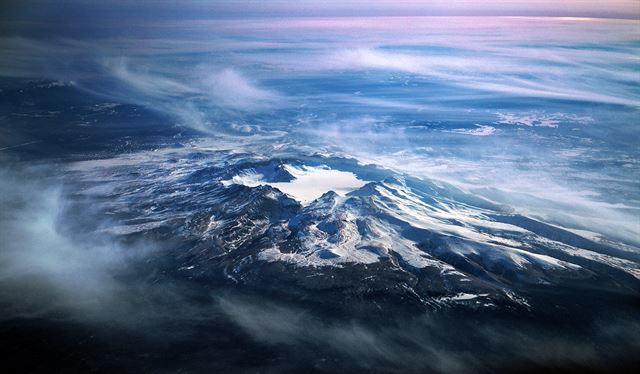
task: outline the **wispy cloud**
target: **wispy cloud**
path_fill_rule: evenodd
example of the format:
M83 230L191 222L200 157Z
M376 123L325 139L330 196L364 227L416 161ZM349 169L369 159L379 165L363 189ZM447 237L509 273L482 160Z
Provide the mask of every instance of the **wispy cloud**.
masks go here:
M153 65L146 69L134 68L135 64L125 59L121 58L114 60L106 60L105 66L110 76L126 86L124 90L118 86L113 92L105 91L124 101L137 98L137 102L155 109L160 109L170 115L174 115L181 119L183 124L204 132L221 131L211 126L218 119L215 114L216 110L251 112L267 110L286 106L286 99L274 90L263 89L232 68L217 69L216 67L195 69L191 74L182 74L178 71L152 71Z
M205 66L200 65L187 69L153 58L166 53L166 49L176 47L175 41L170 39L154 40L152 44L137 49L137 40L110 40L98 46L85 41L68 39L48 41L19 37L2 37L0 45L0 52L9 58L0 61L0 75L12 77L29 77L74 82L77 88L124 103L143 105L177 119L182 124L208 133L222 130L211 126L219 120L221 112L241 112L250 113L280 108L288 104L286 97L272 89L262 88L256 80L251 79L237 69L228 67L226 62ZM178 45L182 52L190 52L215 49L212 44L190 42ZM122 45L127 46L123 52Z
M3 300L11 305L12 310L8 311L9 317L25 313L36 315L61 309L72 313L96 315L109 303L114 303L117 295L122 289L122 284L115 279L116 270L127 262L128 254L114 243L87 240L81 242L71 239L64 231L69 228L60 221L64 203L60 187L54 178L44 178L41 171L33 170L29 173L1 170L0 195L3 208L0 217L0 235L4 238L0 255L0 291Z
M108 72L115 78L125 83L139 92L150 96L161 97L171 97L178 98L184 95L199 93L194 88L184 83L161 74L157 73L152 73L147 69L140 69L136 70L132 68L132 63L123 57L116 59L109 59L105 61L105 66Z
M605 92L601 87L586 81L577 79L576 72L569 67L565 68L551 67L520 61L518 57L509 57L497 54L480 57L470 57L464 54L459 56L424 55L413 53L390 52L372 48L358 48L332 52L315 60L320 62L308 62L300 67L301 69L356 70L378 70L413 74L418 79L432 79L476 91L484 91L502 96L539 98L569 100L633 106L640 107L640 99L627 90ZM578 74L592 69L577 66ZM520 53L517 48L510 52L516 56ZM532 78L521 78L525 74ZM599 75L603 72L593 72Z
M273 108L279 105L282 105L285 98L281 95L273 90L261 88L248 79L237 71L231 68L227 68L214 73L204 79L204 89L212 96L212 101L218 105L239 110L247 111Z
M342 321L328 320L306 310L254 297L250 299L236 296L218 297L218 305L223 314L235 325L256 341L268 346L301 347L297 352L317 357L318 351L349 362L349 366L367 370L397 372L413 372L460 373L482 371L498 371L519 362L527 363L534 362L540 365L565 365L578 362L590 362L594 365L603 365L609 352L604 351L591 342L569 334L562 335L521 321L517 330L495 321L484 319L479 315L471 324L458 319L454 322L444 317L429 315L409 320L396 316L391 317L392 322L383 327L356 321ZM640 327L636 322L619 320L591 326L591 333L598 337L612 334L619 338L629 339L631 345L637 346L640 342L634 334ZM460 338L478 343L469 345L460 343ZM492 350L484 350L478 344L491 346Z
M147 327L175 317L173 310L177 308L185 319L209 312L187 302L185 296L190 290L181 287L180 279L173 279L171 284L150 282L152 275L140 265L167 248L160 243L146 240L127 243L95 228L110 224L93 211L91 202L85 201L82 218L72 213L75 201L66 193L64 178L52 174L51 164L14 169L0 168L0 238L0 298L2 302L0 320L22 318L44 319L52 318L90 325L107 323L118 327L142 332Z

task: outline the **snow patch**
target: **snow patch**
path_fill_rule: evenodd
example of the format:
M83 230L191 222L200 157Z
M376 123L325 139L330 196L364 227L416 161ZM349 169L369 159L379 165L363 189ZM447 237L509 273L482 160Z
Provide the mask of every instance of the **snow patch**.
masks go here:
M553 128L557 127L563 122L568 123L585 124L593 122L593 118L586 116L580 116L572 114L558 113L543 113L535 112L527 114L519 114L498 112L496 114L499 120L498 123L503 124L526 126L549 127Z
M330 169L326 166L313 167L309 166L302 166L298 167L289 165L284 165L285 170L292 175L295 179L289 182L266 182L263 175L258 173L252 172L243 173L235 176L230 179L222 182L226 187L232 184L238 184L253 187L261 185L269 185L279 190L297 200L303 205L307 205L329 191L333 191L340 196L345 196L346 194L363 186L366 182L359 179L352 173L343 171Z
M460 134L476 136L488 136L494 134L496 130L494 127L485 125L475 125L478 127L474 129L456 129L452 130L452 132Z

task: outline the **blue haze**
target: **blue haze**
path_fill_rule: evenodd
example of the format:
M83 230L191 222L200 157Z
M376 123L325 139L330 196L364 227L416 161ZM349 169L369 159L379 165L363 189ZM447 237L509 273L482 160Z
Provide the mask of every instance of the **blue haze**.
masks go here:
M319 18L186 19L170 18L158 21L144 20L124 28L89 27L85 33L63 28L61 32L39 33L37 27L6 33L2 36L0 75L55 80L115 102L141 105L212 138L269 136L302 152L317 152L357 158L364 163L375 163L420 177L444 180L564 226L608 234L637 244L640 221L640 157L638 124L640 100L640 29L636 20L505 17L419 17Z

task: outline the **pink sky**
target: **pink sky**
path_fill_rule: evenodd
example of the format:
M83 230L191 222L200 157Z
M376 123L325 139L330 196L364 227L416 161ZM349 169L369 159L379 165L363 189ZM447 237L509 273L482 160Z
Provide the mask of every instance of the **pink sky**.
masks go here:
M230 10L237 8L260 10L266 13L297 13L325 15L356 15L360 13L393 15L527 15L615 17L634 18L640 17L640 0L485 0L336 0L299 0L295 1L283 0L261 1L255 0L248 0L230 1L224 0L216 4Z

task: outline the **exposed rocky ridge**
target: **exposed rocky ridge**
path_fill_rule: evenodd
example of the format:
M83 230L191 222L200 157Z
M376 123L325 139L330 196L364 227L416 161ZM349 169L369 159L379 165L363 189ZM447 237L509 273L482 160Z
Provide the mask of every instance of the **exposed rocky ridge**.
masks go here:
M112 234L124 238L148 238L179 243L172 252L179 261L172 261L169 269L196 279L225 279L229 282L267 288L312 298L314 292L332 293L341 304L354 300L399 300L429 308L457 305L494 308L501 305L528 308L528 289L542 287L567 287L590 284L632 294L640 292L637 254L584 238L565 230L511 212L509 208L464 192L452 186L414 178L336 158L281 159L253 161L245 156L216 153L200 157L179 155L161 168L146 168L144 163L102 166L86 165L69 172L82 180L87 188L77 195L93 194L93 175L110 174L119 187L105 197L109 202L101 208L119 223L106 229ZM269 185L248 186L222 182L242 173L257 172L269 181L292 181L284 166L309 164L340 168L373 180L344 196L328 191L306 206Z

